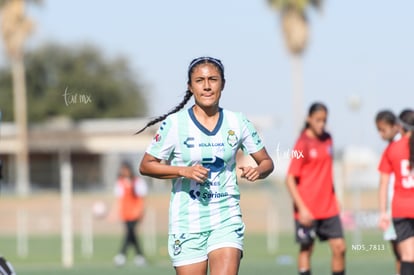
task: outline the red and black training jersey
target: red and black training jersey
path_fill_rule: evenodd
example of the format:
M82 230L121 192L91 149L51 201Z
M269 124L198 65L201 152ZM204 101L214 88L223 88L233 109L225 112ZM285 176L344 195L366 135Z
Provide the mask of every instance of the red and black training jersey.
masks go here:
M384 151L378 168L381 173L388 174L395 173L394 192L394 196L392 202L392 216L395 218L414 218L414 173L410 173L409 156L409 137L403 136L400 140L390 143Z
M294 148L297 152L298 158L292 158L289 166L288 173L296 178L297 186L298 191L302 199L315 219L323 219L338 215L339 209L334 189L333 180L333 145L331 137L326 133L323 138L313 138L306 135L305 130L300 136L297 141ZM295 206L295 219L298 219L298 212Z

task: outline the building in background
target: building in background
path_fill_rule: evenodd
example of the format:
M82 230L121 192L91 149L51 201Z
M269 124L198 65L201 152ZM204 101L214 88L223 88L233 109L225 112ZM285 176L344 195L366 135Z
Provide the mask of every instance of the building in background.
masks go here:
M36 124L29 127L28 136L30 171L30 188L32 192L38 190L60 190L60 156L64 153L69 153L73 172L73 187L75 191L100 191L110 189L115 181L120 162L125 159L138 164L140 157L144 152L152 137L154 129L149 130L139 135L134 135L135 130L140 128L145 121L140 119L114 119L84 120L76 123L63 118L40 124ZM16 126L12 123L2 123L0 134L0 157L3 162L3 169L2 192L15 192L16 169L14 160L18 146L16 136Z

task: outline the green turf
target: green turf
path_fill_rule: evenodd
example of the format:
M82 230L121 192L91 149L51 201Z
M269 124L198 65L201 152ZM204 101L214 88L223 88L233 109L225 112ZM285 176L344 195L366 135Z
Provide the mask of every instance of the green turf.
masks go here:
M59 236L39 236L30 238L28 256L24 258L18 256L16 250L16 238L7 236L0 236L0 254L4 255L14 266L18 275L48 275L56 274L79 275L140 274L144 275L167 274L176 274L170 264L166 249L166 236L160 237L157 242L158 246L156 255L150 256L148 265L144 267L135 267L131 261L125 266L121 268L114 267L112 260L120 244L119 236L94 236L94 255L89 258L82 256L80 239L75 239L75 249L74 267L69 269L62 268L60 257L61 253ZM279 239L276 253L268 254L266 247L266 240L264 235L246 235L245 252L240 269L240 275L263 274L297 274L295 257L297 252L297 246L294 244L292 234L282 234ZM393 274L393 257L387 242L383 242L380 232L363 232L362 241L353 244L352 235L347 235L347 274ZM330 274L330 254L327 244L318 242L312 259L313 273L319 275ZM356 249L356 244L368 246L377 244L384 245L384 250L361 251Z

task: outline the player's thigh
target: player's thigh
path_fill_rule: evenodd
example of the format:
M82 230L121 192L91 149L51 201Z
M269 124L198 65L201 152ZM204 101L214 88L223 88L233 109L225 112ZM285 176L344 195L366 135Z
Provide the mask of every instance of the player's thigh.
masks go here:
M237 274L243 249L245 224L240 220L227 220L222 223L220 228L211 231L208 242L208 256L211 275L217 275L224 274L228 275Z
M398 249L400 253L401 259L402 261L406 261L413 262L414 260L414 219L410 218L394 218L393 221L397 236Z
M414 237L410 237L399 243L399 248L401 259L402 261L409 262L414 262Z
M175 267L176 273L178 275L206 275L207 273L207 266L208 268L207 260L205 261L187 265L179 266Z
M234 275L238 274L239 267L242 254L242 252L240 249L232 247L222 247L224 248L215 249L209 253L209 257L210 275Z

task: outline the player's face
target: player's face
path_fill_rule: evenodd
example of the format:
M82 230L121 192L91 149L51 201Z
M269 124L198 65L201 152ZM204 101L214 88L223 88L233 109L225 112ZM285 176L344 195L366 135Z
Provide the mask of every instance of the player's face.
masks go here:
M130 170L126 167L122 166L120 170L120 176L123 177L129 178L131 175L131 174Z
M189 90L192 92L195 99L196 104L202 107L206 107L206 108L218 106L219 100L221 96L221 92L223 88L223 81L220 74L219 70L214 65L209 63L199 65L194 68L192 73L190 82L188 86Z
M376 125L379 133L382 139L390 142L392 140L399 130L397 126L395 125L390 125L389 123L379 120L381 121L376 122Z
M327 120L327 112L323 110L319 110L314 112L309 116L308 115L307 122L309 123L310 129L316 136L320 136L324 133Z

